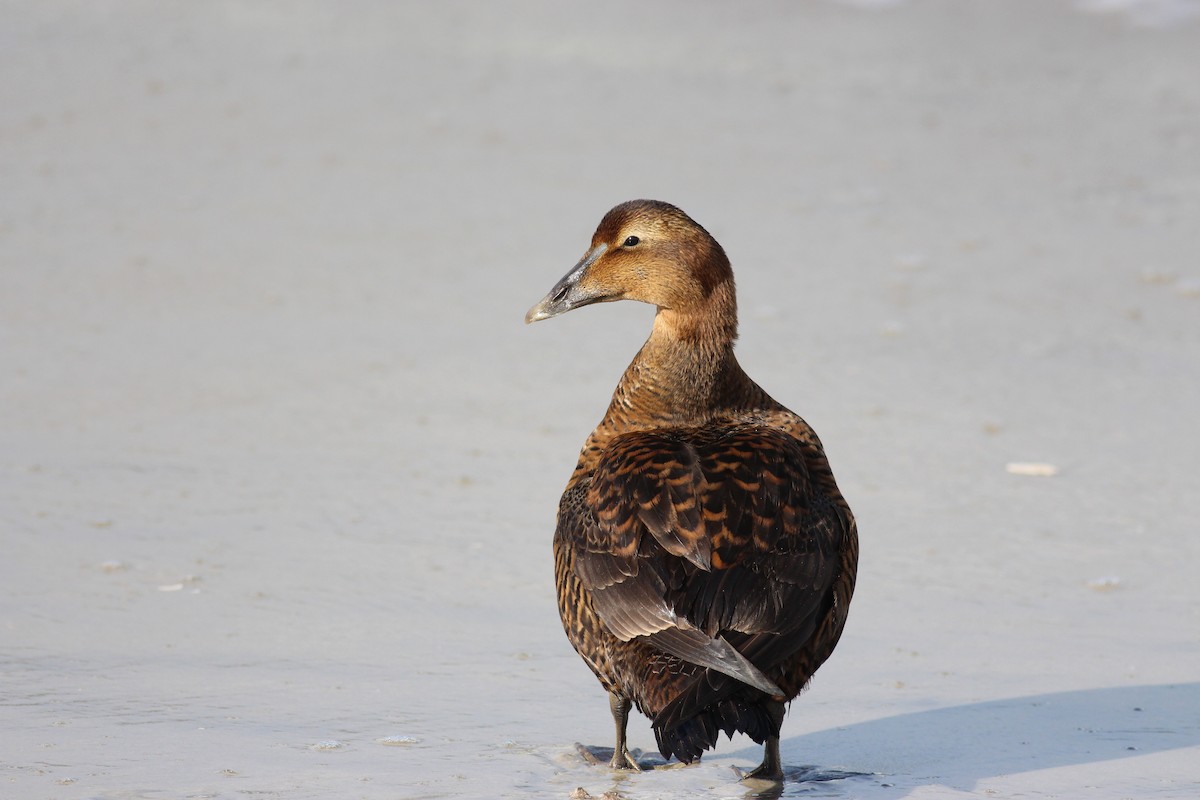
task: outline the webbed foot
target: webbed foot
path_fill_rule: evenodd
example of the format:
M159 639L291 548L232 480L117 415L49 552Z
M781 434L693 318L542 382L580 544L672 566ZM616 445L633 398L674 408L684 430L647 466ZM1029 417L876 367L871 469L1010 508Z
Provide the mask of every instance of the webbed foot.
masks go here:
M637 772L643 771L642 768L625 747L622 747L614 750L613 756L609 763L609 767L613 769L626 770L631 770Z
M783 719L784 706L780 703L773 703L767 706L767 711L771 714L776 734L767 737L764 746L764 758L760 765L748 773L742 775L741 780L761 780L782 783L784 778L779 746L780 742L778 733Z
M771 765L765 761L754 769L749 772L740 774L740 780L760 780L776 782L783 782L784 778L784 772L779 764Z

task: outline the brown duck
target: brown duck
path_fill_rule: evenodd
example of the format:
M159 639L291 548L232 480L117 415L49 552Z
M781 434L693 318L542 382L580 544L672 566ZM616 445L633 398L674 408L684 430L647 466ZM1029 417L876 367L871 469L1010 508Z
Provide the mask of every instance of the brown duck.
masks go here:
M527 314L526 322L546 319L588 304L627 299L657 306L651 335L620 379L605 417L588 438L560 501L554 547L559 609L568 639L608 692L617 734L611 767L639 769L626 746L626 727L631 704L650 717L661 754L689 764L714 745L720 733L742 732L765 746L763 763L746 777L782 779L779 738L784 709L832 652L842 632L855 584L858 548L855 518L839 491L818 437L806 422L773 399L743 372L732 351L737 332L735 288L729 260L713 236L679 209L664 202L641 200L619 204L605 215L581 261Z

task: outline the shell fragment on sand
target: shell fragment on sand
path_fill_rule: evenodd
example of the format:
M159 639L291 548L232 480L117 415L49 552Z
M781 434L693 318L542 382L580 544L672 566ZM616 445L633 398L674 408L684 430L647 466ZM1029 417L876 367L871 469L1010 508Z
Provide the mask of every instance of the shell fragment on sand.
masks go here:
M1049 463L1039 462L1009 462L1006 466L1006 472L1015 475L1037 477L1047 477L1057 475L1060 471L1057 466Z

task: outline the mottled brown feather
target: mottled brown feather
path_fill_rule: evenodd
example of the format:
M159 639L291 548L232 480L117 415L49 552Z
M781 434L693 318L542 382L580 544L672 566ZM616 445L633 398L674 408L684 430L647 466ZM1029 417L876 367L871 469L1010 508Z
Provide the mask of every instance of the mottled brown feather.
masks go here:
M832 651L841 634L854 587L858 552L855 519L838 489L819 439L805 421L779 404L745 375L733 355L737 309L732 274L725 253L709 233L672 205L635 200L615 207L602 221L583 260L528 317L536 320L593 302L631 298L658 306L653 332L619 382L606 415L586 441L560 504L554 547L560 613L568 638L607 691L629 699L651 719L663 754L689 762L714 743L718 732L744 731L757 741L780 734L766 704L794 698Z

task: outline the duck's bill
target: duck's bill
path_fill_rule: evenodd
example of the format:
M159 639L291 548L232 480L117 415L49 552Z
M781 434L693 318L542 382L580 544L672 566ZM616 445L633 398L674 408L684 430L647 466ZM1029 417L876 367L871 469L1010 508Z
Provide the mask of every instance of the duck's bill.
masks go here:
M571 270L559 281L543 299L529 310L525 318L526 324L550 318L582 306L611 299L603 293L585 285L584 279L588 270L607 250L607 245L602 244L590 249Z

